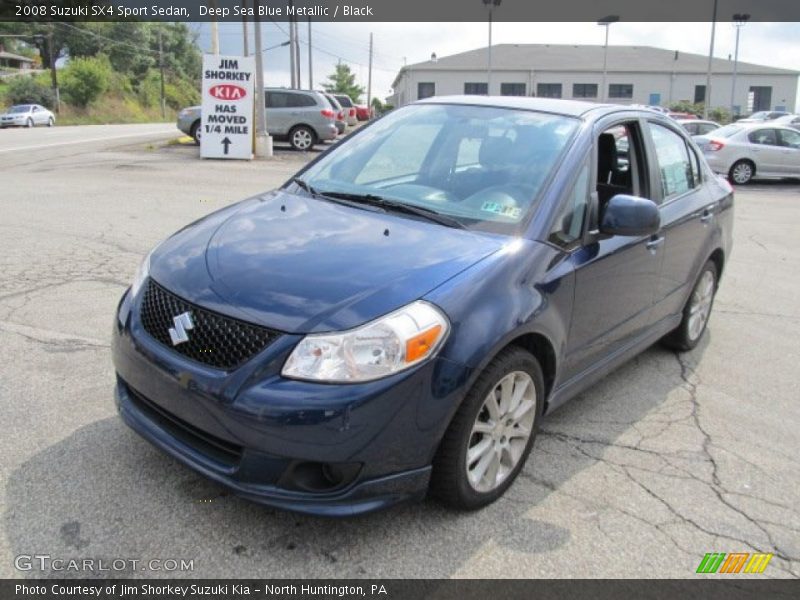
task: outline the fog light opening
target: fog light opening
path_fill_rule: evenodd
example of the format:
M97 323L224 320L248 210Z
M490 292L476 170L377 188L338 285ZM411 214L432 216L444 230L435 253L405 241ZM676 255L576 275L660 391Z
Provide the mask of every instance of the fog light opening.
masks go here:
M354 481L361 468L361 463L323 463L304 461L293 463L287 470L279 483L281 487L294 490L318 493L334 491L345 487Z

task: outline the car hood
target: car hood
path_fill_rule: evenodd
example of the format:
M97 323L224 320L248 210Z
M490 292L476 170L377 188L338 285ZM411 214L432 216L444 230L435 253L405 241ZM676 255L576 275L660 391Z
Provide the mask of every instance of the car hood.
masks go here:
M509 237L456 229L394 214L364 210L279 190L238 204L200 220L167 239L152 253L150 274L157 282L189 301L209 309L289 333L304 333L350 329L420 298L455 275L503 247Z

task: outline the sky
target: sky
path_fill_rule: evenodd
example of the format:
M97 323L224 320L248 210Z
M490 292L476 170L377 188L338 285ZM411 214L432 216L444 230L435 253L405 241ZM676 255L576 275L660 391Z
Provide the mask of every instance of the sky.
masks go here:
M391 92L391 85L403 63L412 64L428 60L434 52L440 57L486 46L488 41L488 23L312 23L314 87L319 88L339 60L350 65L360 85L367 88L370 32L374 39L372 94L384 100ZM743 27L740 34L739 61L797 70L800 69L800 23L751 23ZM706 55L710 49L711 23L619 23L610 26L609 45L646 45ZM495 22L492 31L492 43L604 44L604 28L594 23L513 23ZM287 46L265 52L265 74L267 85L286 86L290 84L289 55ZM220 23L220 53L237 55L242 52L242 23ZM734 54L736 28L731 23L723 21L716 26L714 57L725 58ZM264 22L262 26L263 47L268 47L288 40L288 25L283 23ZM300 22L301 58L301 75L304 87L308 87L308 24ZM193 26L199 34L199 42L204 52L210 49L210 23L198 23ZM251 52L253 45L253 26L250 22Z

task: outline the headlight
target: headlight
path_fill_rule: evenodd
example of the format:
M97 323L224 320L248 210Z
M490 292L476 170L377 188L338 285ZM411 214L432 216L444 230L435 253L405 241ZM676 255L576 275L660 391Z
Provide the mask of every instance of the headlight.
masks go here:
M425 301L417 301L356 329L338 333L307 335L297 346L286 361L282 371L283 377L328 382L358 382L374 380L402 371L433 356L446 338L449 331L449 322L440 310Z
M149 275L151 251L143 259L138 267L131 285L131 299L135 298L147 277Z

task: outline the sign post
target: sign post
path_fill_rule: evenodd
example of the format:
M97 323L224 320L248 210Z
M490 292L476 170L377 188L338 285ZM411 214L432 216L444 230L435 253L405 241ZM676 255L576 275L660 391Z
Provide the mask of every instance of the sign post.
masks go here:
M254 92L255 66L253 57L225 56L205 54L203 62L201 140L201 158L238 159L249 160L253 158L253 138Z

